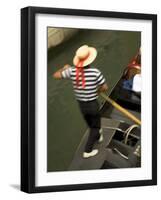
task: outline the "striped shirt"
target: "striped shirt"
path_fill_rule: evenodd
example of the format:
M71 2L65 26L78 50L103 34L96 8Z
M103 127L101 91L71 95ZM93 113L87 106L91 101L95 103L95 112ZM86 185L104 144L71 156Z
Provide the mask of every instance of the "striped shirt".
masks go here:
M79 87L76 83L76 68L74 67L70 67L62 71L62 76L63 78L72 80L74 92L75 92L76 99L80 101L90 101L94 100L98 98L98 93L97 93L99 86L100 86L105 83L105 79L102 74L97 68L93 68L89 67L88 68L84 68L85 86L83 89L82 85L82 81L80 77L79 82Z

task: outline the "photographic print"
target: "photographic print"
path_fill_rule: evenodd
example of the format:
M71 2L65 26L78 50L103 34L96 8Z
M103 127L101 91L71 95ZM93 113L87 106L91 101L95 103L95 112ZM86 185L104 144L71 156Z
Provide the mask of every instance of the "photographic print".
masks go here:
M48 171L73 170L81 170L119 168L140 167L141 163L141 82L141 32L102 30L59 28L48 28L48 84L48 136ZM101 93L110 97L113 102L119 104L116 107L104 98L101 98ZM129 112L132 117L126 116Z
M46 192L93 189L151 185L157 184L157 101L157 83L156 79L157 69L157 16L152 14L113 12L52 8L29 7L21 9L21 190L29 193L38 192Z

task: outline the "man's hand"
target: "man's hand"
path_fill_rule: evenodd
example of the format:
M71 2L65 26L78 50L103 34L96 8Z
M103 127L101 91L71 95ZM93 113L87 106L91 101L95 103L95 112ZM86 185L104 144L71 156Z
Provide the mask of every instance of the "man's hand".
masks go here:
M105 83L99 87L98 92L98 93L105 92L108 90L108 87L106 83Z

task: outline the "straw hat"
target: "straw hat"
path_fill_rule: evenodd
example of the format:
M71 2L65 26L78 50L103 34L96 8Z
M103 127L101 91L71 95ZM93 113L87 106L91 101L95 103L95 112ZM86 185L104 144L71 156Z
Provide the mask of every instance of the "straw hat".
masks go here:
M95 59L97 55L97 50L93 47L89 47L88 45L84 45L82 46L77 50L73 60L73 64L76 66L78 66L79 63L82 62L82 65L80 66L84 67L92 63Z

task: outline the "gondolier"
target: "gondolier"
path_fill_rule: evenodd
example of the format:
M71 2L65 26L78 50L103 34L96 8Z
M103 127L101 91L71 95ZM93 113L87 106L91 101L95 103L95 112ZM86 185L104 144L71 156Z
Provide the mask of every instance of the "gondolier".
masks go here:
M73 61L74 66L72 67L68 65L65 65L64 67L53 74L54 78L59 79L68 79L72 80L74 92L75 92L75 96L77 100L81 111L86 122L90 129L89 136L84 150L83 155L84 158L88 158L94 156L98 153L98 149L93 149L94 144L98 141L99 142L103 141L103 136L100 132L101 128L101 120L99 112L99 105L97 100L99 92L105 92L108 88L104 77L100 71L100 70L91 66L92 62L96 59L97 54L97 50L93 47L90 47L86 45L83 45L77 50L75 55Z

